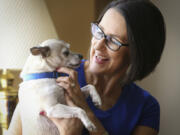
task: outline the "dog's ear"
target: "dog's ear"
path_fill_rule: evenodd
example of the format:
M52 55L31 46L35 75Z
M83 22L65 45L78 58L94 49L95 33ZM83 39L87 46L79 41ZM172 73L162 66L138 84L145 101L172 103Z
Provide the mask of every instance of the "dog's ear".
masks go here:
M32 47L30 50L32 55L40 55L44 58L50 56L50 48L47 46L43 47Z

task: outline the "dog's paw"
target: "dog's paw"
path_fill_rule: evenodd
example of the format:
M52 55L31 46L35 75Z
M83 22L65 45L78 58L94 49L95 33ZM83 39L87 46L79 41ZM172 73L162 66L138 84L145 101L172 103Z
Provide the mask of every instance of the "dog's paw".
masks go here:
M93 132L97 130L95 125L93 123L89 123L91 124L88 124L86 128L88 129L88 131L92 132L93 130Z
M46 110L46 114L48 117L52 117L53 115L53 108L50 108Z
M95 106L100 107L102 104L101 100L98 96L97 98L94 98L92 99Z

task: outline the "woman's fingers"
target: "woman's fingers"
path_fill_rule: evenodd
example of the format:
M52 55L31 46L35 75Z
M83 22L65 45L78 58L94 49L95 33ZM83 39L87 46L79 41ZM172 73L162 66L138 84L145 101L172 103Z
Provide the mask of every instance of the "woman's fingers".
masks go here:
M70 83L63 82L59 82L58 85L64 88L70 97L71 97L71 99L74 94L72 89L73 89L70 85Z
M80 89L80 87L77 81L72 79L69 75L69 77L67 76L65 77L58 77L56 80L57 83L59 83L57 84L61 86L62 84L62 87L66 89L68 92L69 94L69 90L73 91L77 93Z
M74 107L77 107L72 100L72 98L66 93L65 92L65 97L67 105Z
M59 69L56 71L68 74L70 75L68 76L56 78L58 79L56 80L59 86L63 87L66 91L69 97L65 97L68 99L71 99L67 101L71 101L70 100L73 102L69 102L69 104L81 107L86 106L86 103L85 98L82 92L81 91L78 81L78 76L77 72L72 69L66 68L67 67L63 67Z
M58 77L56 80L57 83L63 82L69 84L73 89L77 84L78 83L69 77Z
M75 84L75 81L70 77L66 77L68 76L64 77L58 77L56 80L57 83L60 82L70 83Z
M62 67L56 70L59 72L65 73L70 75L69 76L74 80L77 80L77 77L78 75L76 71L72 69L64 67Z

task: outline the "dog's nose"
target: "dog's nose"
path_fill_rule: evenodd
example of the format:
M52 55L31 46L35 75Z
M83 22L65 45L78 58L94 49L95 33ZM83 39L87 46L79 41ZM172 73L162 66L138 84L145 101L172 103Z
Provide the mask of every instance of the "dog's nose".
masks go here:
M80 54L78 54L79 58L82 59L83 59L83 56Z

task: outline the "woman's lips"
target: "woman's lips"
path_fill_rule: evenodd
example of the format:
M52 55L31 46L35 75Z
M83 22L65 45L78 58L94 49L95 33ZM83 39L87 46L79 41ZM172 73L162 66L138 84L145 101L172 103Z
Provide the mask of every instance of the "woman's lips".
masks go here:
M95 62L99 64L103 64L107 62L109 59L105 57L97 55L95 57Z

